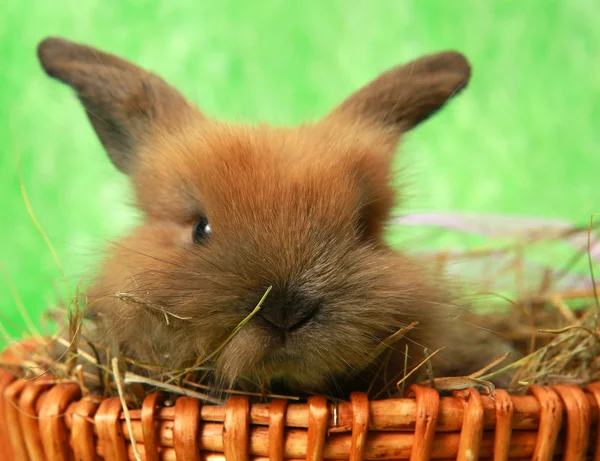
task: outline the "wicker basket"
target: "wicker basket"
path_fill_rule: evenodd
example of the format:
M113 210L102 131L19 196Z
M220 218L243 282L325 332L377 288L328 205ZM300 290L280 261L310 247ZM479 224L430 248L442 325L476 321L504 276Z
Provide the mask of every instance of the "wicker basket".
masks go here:
M174 406L164 406L160 394L147 395L141 409L129 410L133 431L129 433L120 401L117 397L98 402L88 397L82 399L79 387L74 384L52 384L44 377L28 381L16 378L5 371L0 371L0 460L135 460L133 441L142 460L281 460L304 459L374 460L485 459L502 460L533 459L539 461L559 458L570 461L591 459L600 460L598 423L600 407L600 382L581 389L575 386L532 387L528 395L512 396L500 390L494 400L473 390L457 392L452 396L442 397L433 389L411 386L407 398L369 401L365 394L353 393L351 401L333 405L322 397L311 397L306 405L275 400L268 404L250 404L245 397L231 397L224 406L206 405L190 397L177 398Z

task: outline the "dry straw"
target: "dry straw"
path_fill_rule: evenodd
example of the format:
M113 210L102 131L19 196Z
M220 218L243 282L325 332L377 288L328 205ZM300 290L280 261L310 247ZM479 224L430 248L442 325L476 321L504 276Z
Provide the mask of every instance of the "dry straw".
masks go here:
M112 357L100 345L87 342L82 320L85 307L77 298L68 309L67 334L45 339L38 336L14 344L2 355L0 375L0 443L5 450L0 458L10 460L96 460L98 456L108 460L220 460L347 459L356 461L381 459L548 460L560 455L567 460L600 459L599 414L600 410L599 307L591 254L592 238L577 258L589 258L591 285L559 290L557 280L566 273L544 269L537 290L525 290L525 251L549 240L543 234L496 248L433 255L441 269L450 263L502 255L510 264L502 264L489 279L513 278L514 286L495 297L506 300L502 332L528 353L517 362L507 364L504 356L475 374L462 377L436 377L427 358L414 369L405 369L394 385L403 392L406 378L421 366L429 370L430 379L421 385L408 387L402 399L374 399L382 390L371 389L369 394L354 393L349 402L332 402L319 395L300 402L299 397L249 392L238 389L214 389L205 379L218 352L260 308L262 300L219 349L197 361L191 369L169 370L123 357ZM413 326L393 335L371 354L383 357L390 346ZM512 376L510 389L495 389L489 380L505 374ZM51 346L62 345L64 352L57 361L49 352ZM482 292L497 291L497 286L483 286ZM576 257L567 264L567 272L575 267ZM438 351L428 351L429 358Z

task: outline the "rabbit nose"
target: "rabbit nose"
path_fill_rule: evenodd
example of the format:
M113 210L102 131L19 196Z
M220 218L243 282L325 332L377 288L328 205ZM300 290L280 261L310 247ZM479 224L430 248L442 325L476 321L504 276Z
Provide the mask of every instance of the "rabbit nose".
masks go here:
M281 291L272 290L265 300L256 316L271 327L280 331L289 332L300 328L313 318L320 308L321 300L298 291L291 290Z

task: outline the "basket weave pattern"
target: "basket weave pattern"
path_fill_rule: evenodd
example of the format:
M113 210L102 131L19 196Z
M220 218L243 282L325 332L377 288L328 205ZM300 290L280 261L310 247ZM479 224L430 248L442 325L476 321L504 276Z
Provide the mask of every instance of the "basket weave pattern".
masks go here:
M180 397L173 406L164 406L161 394L147 395L141 409L129 410L133 433L128 431L120 399L106 398L99 403L83 397L77 384L50 384L47 378L25 381L0 370L0 459L22 461L94 460L101 459L120 461L135 460L133 441L141 458L149 461L170 460L242 461L259 460L399 460L425 461L431 459L473 461L478 459L509 460L533 459L539 461L555 459L600 461L600 435L598 428L600 405L600 382L581 388L576 386L532 387L528 395L512 396L500 389L494 399L471 390L456 392L450 397L440 397L435 390L417 386L410 387L408 398L371 401L362 393L353 394L350 401L334 405L321 396L312 397L304 404L275 400L268 404L250 404L245 397L231 396L224 406L206 405L191 397Z

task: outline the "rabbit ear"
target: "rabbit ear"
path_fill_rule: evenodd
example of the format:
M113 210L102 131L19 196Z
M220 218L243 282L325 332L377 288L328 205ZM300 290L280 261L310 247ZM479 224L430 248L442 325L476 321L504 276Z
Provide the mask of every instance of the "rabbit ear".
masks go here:
M42 66L48 75L72 87L77 93L97 134L113 163L123 172L130 173L132 162L141 144L156 131L167 133L178 127L183 122L191 117L200 115L182 95L157 76L117 57L110 55L89 47L58 38L47 38L38 45L38 57Z
M450 99L467 86L471 72L470 65L462 54L450 50L418 59L387 71L352 95L333 111L328 117L342 117L363 120L373 124L391 128L395 136L411 129L437 112Z

